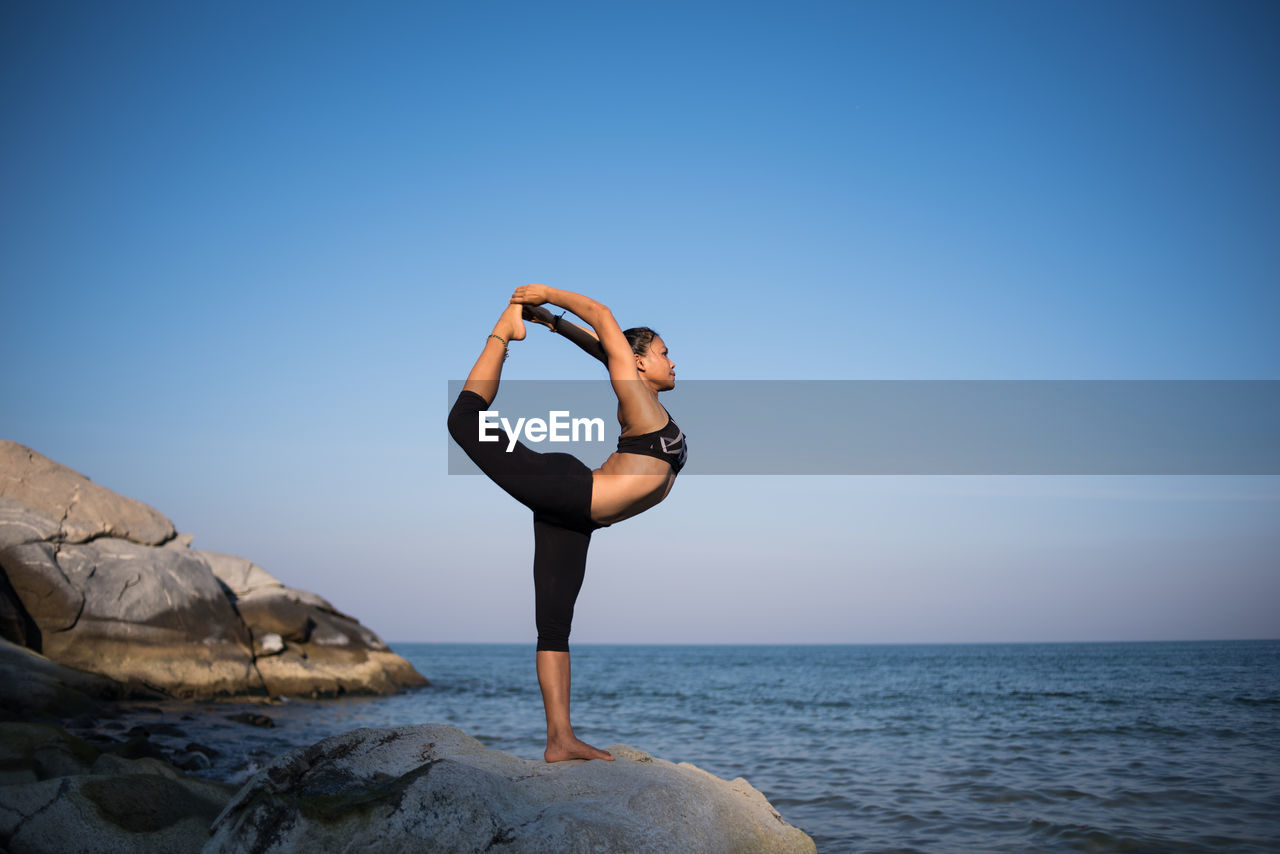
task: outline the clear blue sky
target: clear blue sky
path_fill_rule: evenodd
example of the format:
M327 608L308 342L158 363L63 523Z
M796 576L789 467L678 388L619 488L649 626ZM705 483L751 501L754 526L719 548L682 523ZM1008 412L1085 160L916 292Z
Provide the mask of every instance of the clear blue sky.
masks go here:
M659 328L686 379L1276 379L1280 374L1280 9L1272 2L166 3L9 2L0 7L0 288L0 432L166 513L202 547L247 556L290 584L320 592L391 640L529 641L533 639L529 513L482 479L445 474L447 381L463 377L513 286L539 280L607 302L624 324ZM661 507L597 535L574 630L577 642L885 642L1280 637L1280 483L1269 477L686 477ZM538 329L508 362L508 378L595 378L598 368ZM837 424L820 441L857 441Z

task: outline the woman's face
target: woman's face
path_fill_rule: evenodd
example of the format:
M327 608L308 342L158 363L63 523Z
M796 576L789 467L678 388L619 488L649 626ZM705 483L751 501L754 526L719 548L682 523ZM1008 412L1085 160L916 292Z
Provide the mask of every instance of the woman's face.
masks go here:
M655 384L659 390L668 390L674 388L675 382L675 364L670 360L667 346L660 336L654 336L645 355L637 357L637 365L643 378Z

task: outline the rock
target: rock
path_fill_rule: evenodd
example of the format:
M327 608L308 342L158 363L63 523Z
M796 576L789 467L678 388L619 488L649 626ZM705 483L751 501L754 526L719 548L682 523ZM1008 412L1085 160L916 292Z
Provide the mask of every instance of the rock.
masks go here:
M262 728L271 728L275 726L274 719L266 715L246 712L226 716L227 719L236 722L243 723Z
M198 851L208 838L208 826L231 797L228 786L186 777L171 766L152 758L132 760L107 753L55 727L21 723L0 723L0 839L9 853L66 851L87 852Z
M0 835L7 839L8 854L28 852L76 852L80 854L114 854L121 852L198 852L207 839L209 822L218 814L223 802L187 784L150 773L106 776L88 775L58 778L31 785L6 787L0 794Z
M163 544L165 548L178 549L186 549L190 547L194 540L194 535L185 533L178 533L174 538Z
M264 657L278 654L284 651L284 640L279 634L271 633L267 633L255 639L255 652L260 657Z
M286 586L263 569L247 559L208 551L198 551L231 595L237 610L255 639L256 665L269 694L276 696L334 696L347 693L392 694L406 687L429 684L404 659L394 654L376 634L317 595Z
M212 763L209 757L202 753L197 751L193 752L186 752L184 751L174 755L170 760L175 767L185 771L198 771L207 770L212 767Z
M253 695L328 696L349 693L387 694L428 683L407 661L391 652L378 636L316 594L287 587L256 564L241 558L191 549L192 535L176 533L171 522L150 507L117 494L19 444L0 440L0 637L36 650L56 662L186 698Z
M367 850L383 852L445 852L499 850L506 852L733 852L815 852L813 840L778 816L761 793L744 780L724 781L688 764L676 765L620 744L610 748L618 760L545 764L490 750L451 726L426 725L384 729L357 730L281 756L246 783L215 821L204 853Z
M34 648L39 647L41 638L37 625L31 617L21 599L13 588L4 571L0 568L0 637L13 643Z
M251 561L238 557L210 551L200 552L217 578L237 597L242 597L260 588L280 588L285 587L279 580Z
M99 712L99 701L125 699L156 699L159 695L155 692L134 686L125 685L107 677L62 666L28 649L0 639L0 719L25 720L59 720Z
M266 689L255 669L249 632L206 563L192 552L153 548L114 538L102 538L80 545L34 543L11 547L0 554L0 563L41 633L41 653L62 664L101 673L119 681L151 686L178 698L265 693Z
M31 542L49 541L57 538L60 526L57 520L33 510L15 499L0 495L0 550L15 545Z
M0 497L12 499L34 512L57 522L57 539L64 542L84 542L100 536L109 536L147 545L158 545L173 538L175 531L173 524L159 512L141 502L117 494L90 481L87 477L55 462L24 446L8 440L0 440Z
M67 775L87 773L100 754L96 748L54 726L21 722L0 723L0 768L5 776L0 776L0 780L7 785L17 782L34 782Z

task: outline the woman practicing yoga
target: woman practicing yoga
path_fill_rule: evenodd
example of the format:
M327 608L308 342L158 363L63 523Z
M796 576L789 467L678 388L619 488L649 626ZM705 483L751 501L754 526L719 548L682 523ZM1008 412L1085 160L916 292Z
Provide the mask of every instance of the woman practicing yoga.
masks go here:
M657 393L674 388L676 374L664 342L651 328L621 330L607 307L583 295L535 284L518 287L488 338L448 418L448 428L454 440L492 481L533 511L535 608L537 635L536 667L547 721L546 762L585 758L612 760L612 756L577 739L570 722L570 659L568 641L574 605L583 581L591 532L638 514L664 500L686 458L685 437L658 400ZM621 432L617 450L595 471L566 453L536 453L520 442L508 453L509 437L481 443L480 414L495 400L509 343L525 338L525 319L550 327L605 363L617 400ZM563 308L588 323L590 330L572 324L540 307L546 302Z

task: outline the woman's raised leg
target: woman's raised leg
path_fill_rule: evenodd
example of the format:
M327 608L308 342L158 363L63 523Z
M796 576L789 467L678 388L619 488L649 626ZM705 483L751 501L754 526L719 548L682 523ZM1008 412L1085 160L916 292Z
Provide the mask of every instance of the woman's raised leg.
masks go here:
M509 305L500 317L470 373L464 385L464 390L479 394L486 402L491 404L496 396L507 348L503 341L507 342L524 339L526 334L521 305ZM502 341L492 336L499 336Z

